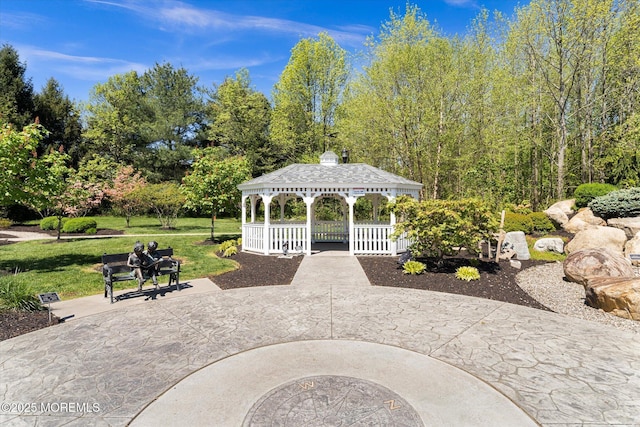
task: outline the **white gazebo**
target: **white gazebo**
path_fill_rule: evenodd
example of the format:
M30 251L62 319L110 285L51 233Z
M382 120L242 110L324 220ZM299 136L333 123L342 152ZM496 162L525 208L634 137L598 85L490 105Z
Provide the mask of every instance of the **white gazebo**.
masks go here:
M282 253L285 242L292 252L295 248L310 256L312 243L323 242L339 242L348 243L350 255L363 254L381 254L394 255L407 251L408 241L402 237L393 242L389 237L394 230L395 216L391 213L389 220L381 222L378 217L378 206L383 197L392 202L398 195L409 195L418 199L422 184L365 164L339 164L337 155L329 150L320 157L320 164L294 164L246 182L237 186L242 192L242 250L269 255ZM328 197L340 199L348 213L342 221L316 221L314 215L314 205L317 200ZM284 214L286 201L300 198L306 205L306 221L285 221ZM371 199L374 208L371 221L356 221L354 217L354 206L359 196ZM271 221L271 203L277 200L280 208L280 221ZM256 221L257 204L260 199L264 205L264 221ZM250 222L247 222L247 200L250 200Z

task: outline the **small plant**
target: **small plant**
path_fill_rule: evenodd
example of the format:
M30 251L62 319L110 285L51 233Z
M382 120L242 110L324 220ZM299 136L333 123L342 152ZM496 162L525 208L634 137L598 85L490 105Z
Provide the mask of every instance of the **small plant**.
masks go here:
M235 240L226 240L220 244L218 248L218 252L223 253L229 248L237 245Z
M4 278L0 283L0 308L7 309L30 311L38 311L44 309L32 288L26 284L15 279L14 276L9 276Z
M614 191L602 196L594 198L588 205L595 215L604 219L617 218L624 218L640 216L640 187L632 187L632 188Z
M477 258L472 258L469 260L469 264L473 267L478 267L480 264L480 260Z
M223 253L223 257L225 257L227 258L237 254L238 252L238 250L236 246L231 246L227 248L226 248Z
M556 227L554 225L544 212L533 212L527 215L531 220L533 224L533 231L537 232L544 233L552 231L555 231Z
M0 218L0 229L5 229L9 228L12 224L12 221L9 219L4 218Z
M238 246L242 245L242 238L238 238L236 241Z
M528 215L510 212L506 212L504 224L503 228L505 232L518 231L522 231L526 234L531 234L534 228L534 225L532 220Z
M425 264L418 261L414 261L412 260L404 263L403 270L404 274L409 274L416 275L421 274L426 270L426 266Z
M456 271L455 276L458 279L467 281L478 280L480 279L480 274L477 268L468 266L459 267Z

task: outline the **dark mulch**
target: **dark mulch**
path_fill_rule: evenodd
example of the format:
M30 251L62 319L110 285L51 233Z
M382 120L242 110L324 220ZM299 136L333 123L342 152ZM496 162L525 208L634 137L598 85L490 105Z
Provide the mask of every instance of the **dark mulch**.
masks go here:
M295 256L291 258L281 258L274 256L266 256L240 252L231 258L239 264L239 269L221 275L209 277L214 283L222 289L230 289L261 286L288 285L290 284L303 258L302 256Z
M48 311L38 311L32 312L12 310L2 310L0 313L0 341L15 337L27 333L50 326ZM52 316L52 324L56 324L60 321L56 316Z

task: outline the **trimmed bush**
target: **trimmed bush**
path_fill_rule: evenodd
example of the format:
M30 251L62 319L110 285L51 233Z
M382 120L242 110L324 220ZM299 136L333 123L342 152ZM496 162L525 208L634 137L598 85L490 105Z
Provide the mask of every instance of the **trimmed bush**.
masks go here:
M594 198L605 195L618 189L614 185L601 183L586 183L578 186L574 192L575 204L577 208L582 208L587 206Z
M458 279L467 281L478 280L480 279L480 274L477 268L468 266L459 267L456 271L455 276Z
M403 269L404 274L409 274L416 275L421 274L425 271L426 267L426 265L418 261L415 261L411 260L413 261L408 261L404 264Z
M640 186L627 189L619 190L611 192L606 195L594 198L588 205L595 215L604 219L617 218L624 218L640 216Z
M95 220L91 218L79 217L81 218L71 218L67 220L64 224L62 228L62 232L69 233L85 233L89 230L96 230L97 228L97 224ZM91 234L95 234L95 231Z
M12 224L12 221L9 219L4 218L0 218L0 229L5 229L9 228Z
M40 228L45 231L50 230L57 230L58 222L58 217L54 216L49 216L51 217L46 217L41 220L40 223ZM63 217L61 221L62 222L61 227L63 229L64 225L68 219L69 218Z
M527 215L531 220L533 224L533 231L537 232L544 233L556 230L556 228L549 218L548 218L546 214L542 212L533 212Z
M503 229L507 232L516 231L522 231L526 234L531 234L534 228L534 224L531 218L527 215L510 212L506 212L505 216L504 225Z

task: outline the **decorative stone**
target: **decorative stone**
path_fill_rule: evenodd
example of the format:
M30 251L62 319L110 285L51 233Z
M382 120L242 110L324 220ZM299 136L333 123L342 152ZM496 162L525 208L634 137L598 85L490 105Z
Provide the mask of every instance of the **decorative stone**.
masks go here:
M551 206L546 210L544 212L551 220L562 226L569 221L568 216L574 212L573 207L575 203L575 199L570 199L568 200L560 201L556 203Z
M519 260L530 260L530 255L525 235L525 233L521 231L514 231L506 233L505 238L503 243L503 247L512 247L516 254L516 258Z
M625 245L624 253L626 258L630 260L632 264L636 266L640 266L640 259L633 259L640 257L640 230L633 238L628 241ZM632 258L631 254L636 255Z
M639 233L640 233L640 217L632 217L630 218L613 218L608 220L606 224L610 227L613 227L621 229L627 234L627 238L631 239Z
M570 233L576 234L580 231L590 228L594 226L605 226L607 225L606 221L601 218L594 215L591 209L587 207L579 210L578 213L562 226L564 230Z
M556 252L560 254L564 252L564 241L560 238L541 238L536 241L534 245L534 249L541 252Z
M616 228L599 226L594 227L580 231L574 237L565 247L566 253L572 253L584 249L600 249L605 248L618 253L622 256L624 245L627 239L624 231Z
M522 264L521 261L515 260L510 259L510 266L517 269L521 269L522 268Z
M640 320L640 278L634 277L622 277L618 278L608 277L597 277L588 279L585 289L586 291L586 301L588 305L611 313L617 316L634 320Z
M585 249L573 252L564 261L563 266L565 277L571 282L579 283L585 286L588 278L595 277L631 277L635 274L630 261L617 252L606 249Z

